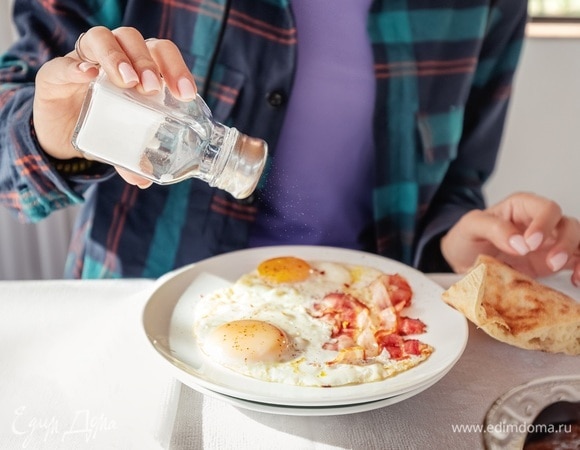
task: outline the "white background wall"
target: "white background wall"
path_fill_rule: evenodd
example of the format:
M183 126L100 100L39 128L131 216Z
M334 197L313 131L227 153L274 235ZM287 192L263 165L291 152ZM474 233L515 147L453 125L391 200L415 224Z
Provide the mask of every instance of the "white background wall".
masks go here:
M545 39L529 38L525 44L521 62L516 78L515 90L509 113L506 131L496 170L486 189L489 200L495 202L515 190L533 191L558 201L566 213L580 218L580 199L577 192L580 188L580 39Z
M534 39L527 40L518 72L515 89L497 169L487 186L486 193L490 202L497 202L514 191L523 190L532 191L556 200L560 203L567 214L580 217L580 202L576 193L580 186L580 153L579 149L580 121L580 39ZM16 222L5 209L0 208L0 279L22 279L57 278L61 277L75 209L59 212L37 225L26 225ZM13 30L9 21L11 0L0 0L0 52L7 47L13 36Z
M14 34L14 30L12 24L9 20L11 12L11 7L13 0L0 0L0 50L5 48L5 47L11 40Z

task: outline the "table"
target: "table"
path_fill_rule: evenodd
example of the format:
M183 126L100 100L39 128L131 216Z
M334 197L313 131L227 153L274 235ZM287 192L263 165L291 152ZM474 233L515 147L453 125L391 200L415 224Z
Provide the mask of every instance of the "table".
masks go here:
M90 280L0 281L0 448L5 449L257 449L298 450L361 449L482 448L482 435L478 429L489 406L505 391L523 382L550 375L571 375L580 373L580 358L518 349L496 341L470 324L468 346L459 361L444 378L427 390L403 402L376 410L347 415L323 417L281 416L239 409L218 399L204 396L173 379L149 346L141 326L141 312L154 285L154 280L130 279L126 280ZM434 274L432 278L445 287L455 281L456 276Z

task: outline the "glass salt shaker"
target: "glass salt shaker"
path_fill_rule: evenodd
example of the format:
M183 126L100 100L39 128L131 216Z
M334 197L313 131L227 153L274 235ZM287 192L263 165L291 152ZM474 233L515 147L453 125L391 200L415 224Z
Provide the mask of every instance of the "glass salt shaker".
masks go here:
M199 94L192 102L182 102L175 99L166 87L160 93L152 95L141 94L135 89L124 89L116 86L102 73L91 83L73 134L73 145L89 158L125 168L158 184L171 184L193 177L206 181L209 185L226 190L238 199L248 197L255 189L265 165L267 154L267 144L261 139L250 137L233 128L213 120L211 112Z

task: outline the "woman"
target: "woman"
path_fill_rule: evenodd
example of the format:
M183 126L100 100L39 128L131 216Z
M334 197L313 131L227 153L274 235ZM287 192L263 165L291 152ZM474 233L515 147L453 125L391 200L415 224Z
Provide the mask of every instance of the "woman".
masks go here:
M577 266L580 227L575 219L564 216L555 202L530 194L517 194L486 210L481 187L493 170L526 21L526 1L438 1L414 0L406 2L292 1L165 2L121 1L97 5L93 2L60 0L37 4L16 0L15 22L22 36L0 61L0 199L24 220L38 220L66 205L84 203L72 242L67 277L156 277L174 268L219 253L250 246L285 244L331 245L376 252L428 271L466 271L479 253L492 254L535 276ZM270 162L256 195L240 201L195 179L167 187L154 185L125 171L84 159L69 142L88 86L102 69L117 86L155 93L165 84L179 100L188 101L200 92L218 120L269 142ZM580 265L572 275L575 282L580 279Z

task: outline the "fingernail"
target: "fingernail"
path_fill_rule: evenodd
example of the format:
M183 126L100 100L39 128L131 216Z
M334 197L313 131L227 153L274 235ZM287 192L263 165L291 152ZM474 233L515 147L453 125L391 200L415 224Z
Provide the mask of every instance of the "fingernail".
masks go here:
M194 87L190 80L186 78L183 78L178 81L177 85L179 93L181 98L185 100L190 100L195 98L196 92Z
M529 251L529 249L522 235L515 235L509 238L509 243L512 248L521 255L526 255Z
M568 259L568 254L565 252L561 252L557 254L550 258L549 263L549 264L554 272L555 272L561 269L566 263Z
M145 92L152 92L161 90L161 85L158 78L155 73L151 70L145 70L142 74L141 81L143 88Z
M536 232L529 236L526 240L527 245L531 251L533 251L537 249L541 244L543 240L543 233L539 232Z
M79 70L86 73L89 70L93 68L94 68L98 69L98 65L92 64L93 63L82 61L84 62L79 63L78 66Z
M139 82L139 78L132 66L125 62L121 62L118 67L118 70L121 76L121 77L125 84L131 84L137 82Z

